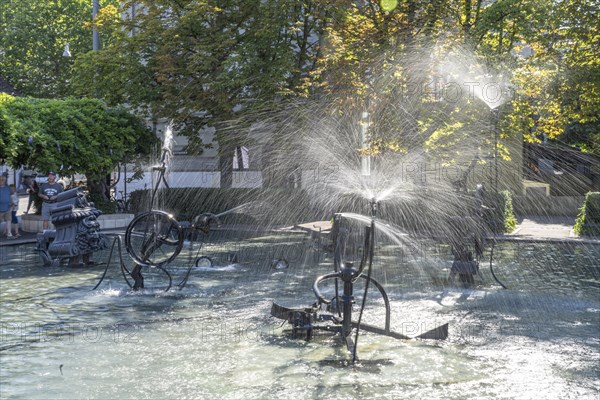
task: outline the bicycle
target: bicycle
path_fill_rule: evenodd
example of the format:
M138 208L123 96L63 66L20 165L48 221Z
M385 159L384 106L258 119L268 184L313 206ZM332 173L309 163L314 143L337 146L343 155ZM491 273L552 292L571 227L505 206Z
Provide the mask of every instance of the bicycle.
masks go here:
M119 191L121 197L119 198L115 197L115 192L114 189L111 193L110 201L113 205L114 203L115 213L126 213L129 211L130 207L130 198L129 194L125 196L123 193L123 191Z
M119 191L121 198L116 200L116 204L118 212L121 213L125 213L129 212L130 206L130 196L129 194L125 195L124 196L123 191Z

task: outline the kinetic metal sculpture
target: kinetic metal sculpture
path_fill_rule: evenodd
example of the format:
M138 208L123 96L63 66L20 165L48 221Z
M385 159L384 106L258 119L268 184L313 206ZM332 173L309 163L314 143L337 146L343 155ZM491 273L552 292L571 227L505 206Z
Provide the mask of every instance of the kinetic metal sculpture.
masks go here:
M80 256L88 256L92 253L107 248L108 240L106 236L99 232L100 226L96 218L103 213L94 207L92 203L88 202L81 188L75 188L59 193L55 207L50 214L55 230L47 230L37 235L37 251L39 251L45 266L58 265L62 259L73 259Z
M207 237L212 223L219 223L218 217L210 213L206 213L196 216L192 222L180 222L167 212L153 209L154 201L161 182L168 188L168 184L165 175L167 169L166 164L169 153L168 149L164 149L160 165L153 167L153 171L159 172L155 186L152 191L150 210L142 213L135 217L129 224L126 230L124 239L126 251L134 261L135 265L131 271L125 265L122 255L122 244L120 235L114 238L106 269L100 280L94 289L98 287L105 277L112 258L115 246L117 246L122 274L129 286L134 290L144 289L144 278L142 272L143 268L155 268L162 271L168 278L167 292L172 286L173 282L171 273L167 270L167 266L179 255L185 239L197 237L197 232ZM176 286L182 288L186 283L193 266L212 266L212 260L206 256L199 256L188 268L183 278ZM133 280L132 284L129 278Z
M289 308L273 303L271 311L272 316L285 320L292 325L292 332L295 337L302 335L308 340L312 339L314 332L318 330L338 334L345 343L348 350L352 355L353 362L357 360L356 349L358 334L360 329L370 332L398 339L413 339L407 336L390 330L390 320L391 310L388 297L382 285L371 276L374 252L376 221L378 202L374 199L370 201L371 217L371 222L370 226L365 227L363 252L359 268L355 269L353 263L343 261L343 254L344 232L338 228L341 221L341 215L336 215L332 232L334 244L334 272L319 277L314 281L313 288L317 301L309 307L301 308ZM370 282L376 287L383 298L386 310L385 326L381 328L361 322ZM357 322L352 319L352 308L354 301L354 284L359 278L366 280L360 313ZM422 339L434 339L445 340L448 334L448 323L415 337ZM335 280L335 296L330 300L325 298L319 289L319 283L331 279ZM340 296L338 288L339 283L343 283L343 291ZM354 340L351 335L354 328L356 330ZM365 267L367 271L365 276Z

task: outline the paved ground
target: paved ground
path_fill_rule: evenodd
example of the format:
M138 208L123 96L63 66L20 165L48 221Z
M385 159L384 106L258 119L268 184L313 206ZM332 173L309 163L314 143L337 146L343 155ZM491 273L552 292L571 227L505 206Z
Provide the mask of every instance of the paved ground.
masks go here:
M533 216L521 218L515 231L506 236L513 236L525 238L568 239L572 239L577 238L573 230L575 219L571 217L548 217Z
M4 226L2 223L2 229L0 232L0 246L4 245L8 245L19 244L24 243L35 242L36 234L30 233L26 233L20 230L21 237L16 239L8 240L4 235ZM19 195L19 207L17 213L18 218L26 211L29 197L26 193L22 195ZM35 211L34 210L32 205L31 212Z

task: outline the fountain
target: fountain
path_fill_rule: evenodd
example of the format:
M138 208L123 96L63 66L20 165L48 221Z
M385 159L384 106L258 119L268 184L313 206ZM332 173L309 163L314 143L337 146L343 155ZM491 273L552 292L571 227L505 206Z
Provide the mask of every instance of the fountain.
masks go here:
M168 213L154 208L157 193L162 183L167 190L169 187L166 175L171 152L168 147L163 148L160 164L152 167L152 171L157 173L154 187L151 192L150 210L139 214L129 223L124 236L124 245L127 252L136 265L129 271L122 257L122 239L119 235L115 235L104 273L94 288L97 289L105 278L108 270L111 265L113 250L117 248L120 268L127 285L135 291L145 288L143 278L142 269L156 268L166 275L168 282L165 291L169 290L173 283L172 275L166 267L174 261L181 251L185 240L209 236L211 224L219 224L219 216L211 213L204 213L195 217L192 222L184 221L178 221ZM194 266L212 267L212 260L207 256L198 256L203 243L200 243L194 262L189 265L181 281L175 285L180 289L184 287ZM190 253L194 244L190 242ZM133 279L133 283L129 282L129 278Z
M261 229L243 236L235 230L214 229L220 215L205 214L184 224L155 204L129 226L127 238L98 253L98 257L129 254L141 276L122 268L128 285L106 273L99 288L98 270L39 269L37 258L22 247L0 246L0 356L2 395L11 398L108 398L178 397L185 398L457 398L596 398L598 394L598 301L600 245L580 242L552 243L500 241L490 248L487 230L473 230L491 209L482 185L474 195L455 189L451 182L464 173L424 164L427 156L410 114L424 111L401 101L373 102L367 116L374 123L386 107L407 121L396 128L411 145L406 152L379 152L367 146L378 133L357 121L363 120L363 104L341 109L339 113L319 113L320 105L296 111L310 123L302 126L295 121L279 129L295 139L285 143L295 152L272 157L276 168L296 162L306 167L301 179L315 213L298 222L334 219L331 231L318 237L324 242L316 262L310 257L306 234L284 229ZM503 289L481 268L472 288L451 287L446 280L452 264L452 248L454 241L472 245L477 259L493 258L493 273L509 289ZM238 256L222 261L200 257L194 250L186 260L182 253L195 234L205 239L201 250L212 258L215 242ZM293 212L293 207L273 196L268 202L243 208L268 214ZM464 128L473 140L457 145L466 151L485 141L473 132L483 132L482 126ZM300 250L296 257L279 257L281 244ZM174 282L185 291L163 290L177 272L183 278ZM290 338L280 320L288 321L297 340ZM155 171L161 186L163 167L160 163ZM255 256L251 263L244 262L251 251ZM485 185L493 190L494 180L485 180Z
M376 231L386 236L390 233L378 227L394 225L391 221L381 224L376 221L379 207L384 206L392 221L409 230L416 236L424 235L449 244L455 260L450 275L459 274L464 285L473 286L489 235L498 228L489 226L495 205L490 203L485 194L484 185L479 183L473 196L468 193L468 180L480 161L478 146L467 168L458 174L458 179L425 184L422 176L411 176L405 172L419 170L415 165L424 159L423 149L412 145L411 140L419 144L418 134L411 126L409 109L414 108L415 100L393 99L396 105L377 98L369 103L370 110L353 119L351 111L346 119L333 120L313 117L298 143L290 147L306 149L302 152L309 160L308 165L328 164L337 176L332 182L309 182L305 186L321 210L334 210L334 272L319 276L314 282L313 291L318 301L307 307L289 307L273 302L271 314L290 323L292 336L311 339L315 331L333 332L342 338L355 361L356 357L356 341L360 329L400 339L409 339L407 335L390 331L390 304L384 286L371 276L376 243ZM439 64L444 80L468 88L469 100L480 99L491 110L494 139L494 155L493 186L497 193L499 180L498 161L498 107L508 100L507 83L498 81L475 63L449 57L449 61ZM374 132L369 132L370 117L385 113L381 109L395 107L407 116L407 121L396 130L407 132L402 139L409 145L405 153L383 152ZM336 238L335 227L343 216L349 216L347 209L361 213L360 206L367 203L370 211L370 222L366 223L363 243L355 243L352 252L361 254L358 268L342 257L345 247L343 234ZM379 291L386 310L384 326L380 328L367 324L362 328L360 323L370 283ZM352 319L352 305L354 301L354 283L361 278L366 281L358 322ZM447 339L448 325L443 324L414 336L420 338ZM318 287L326 280L334 280L335 286L333 298L326 298ZM423 200L421 214L415 213L415 208L406 205L418 198ZM506 288L493 272L493 243L489 263L492 275L498 284ZM403 246L412 239L398 240L398 235L392 234L389 238ZM352 329L356 329L356 340L351 338ZM319 114L314 108L306 114ZM439 281L447 282L444 278L435 277ZM475 260L470 256L471 252L477 256Z
M383 285L371 276L372 272L375 244L376 222L378 203L374 197L370 202L371 218L370 225L365 227L364 234L364 244L359 268L355 269L352 262L344 262L343 258L345 238L343 232L339 227L343 215L337 214L334 218L334 233L333 237L334 245L334 272L320 276L314 281L313 290L318 301L311 306L303 308L288 308L273 302L270 315L287 321L293 326L292 333L294 337L303 336L308 340L312 339L313 332L318 330L332 332L339 336L344 342L348 350L351 354L353 363L357 361L357 343L360 330L387 336L397 339L412 339L407 336L390 330L390 323L391 309L389 300ZM385 326L382 328L361 322L366 302L369 284L373 284L377 289L383 298L385 307ZM352 319L354 299L354 282L360 278L366 280L362 303L360 310L358 321ZM448 332L448 323L414 337L418 339L434 339L443 340L447 338ZM319 283L331 279L335 280L335 296L331 299L326 299L319 289ZM344 288L341 297L338 288L340 282ZM325 314L322 311L323 305L327 305ZM350 336L355 328L354 339ZM363 273L368 265L367 274Z

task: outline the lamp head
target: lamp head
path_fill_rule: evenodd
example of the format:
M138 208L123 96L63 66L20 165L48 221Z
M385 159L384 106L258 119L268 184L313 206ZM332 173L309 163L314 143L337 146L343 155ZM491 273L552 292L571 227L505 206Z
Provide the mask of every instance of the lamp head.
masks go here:
M64 49L63 53L63 57L67 57L68 58L72 57L71 53L69 49L69 43L66 43Z

